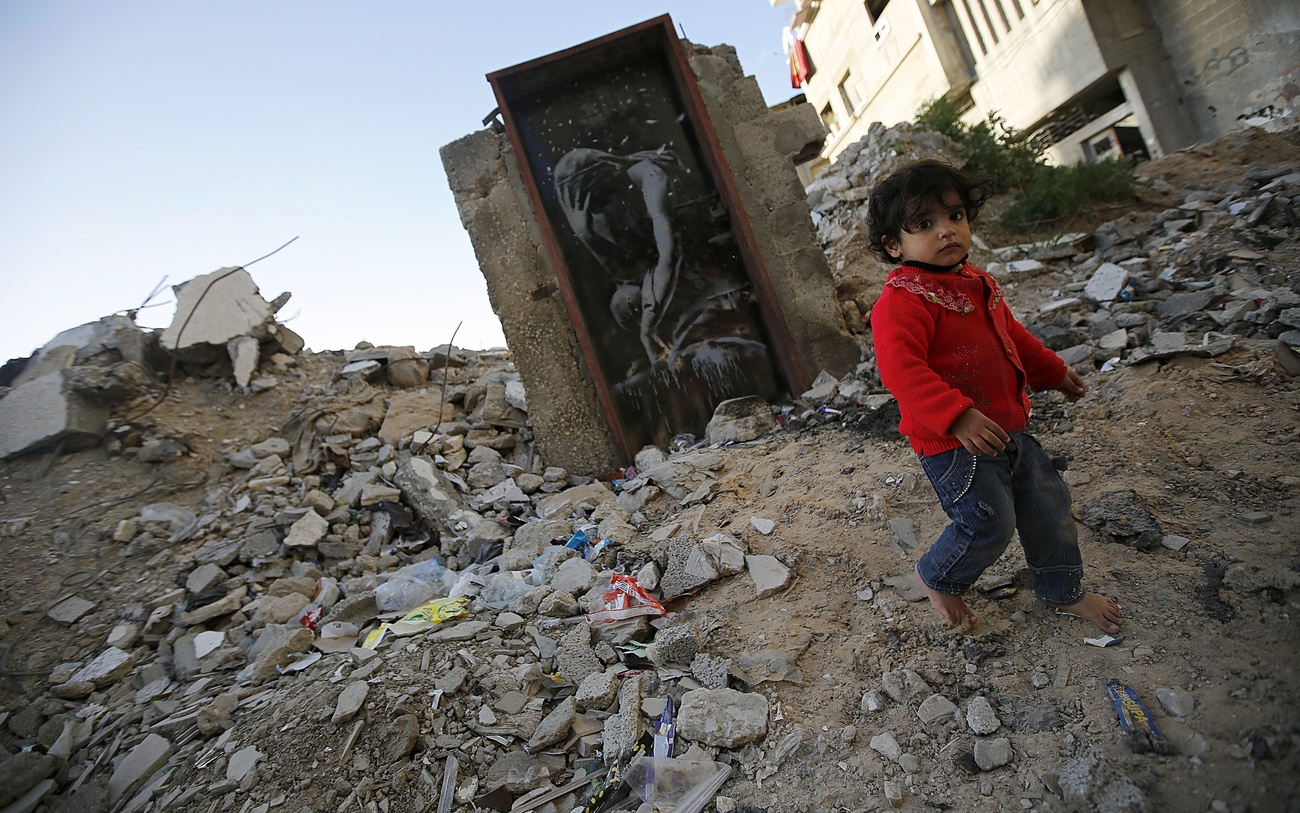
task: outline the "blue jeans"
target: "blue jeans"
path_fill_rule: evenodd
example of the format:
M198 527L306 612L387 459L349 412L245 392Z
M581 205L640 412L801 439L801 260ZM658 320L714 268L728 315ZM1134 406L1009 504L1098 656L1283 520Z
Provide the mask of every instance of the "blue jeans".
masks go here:
M1083 598L1081 557L1068 487L1038 442L1025 431L1011 433L1011 441L1000 454L975 456L963 448L919 458L951 522L917 564L922 580L935 591L957 595L969 590L986 568L998 560L1018 529L1036 596L1050 606L1072 605Z

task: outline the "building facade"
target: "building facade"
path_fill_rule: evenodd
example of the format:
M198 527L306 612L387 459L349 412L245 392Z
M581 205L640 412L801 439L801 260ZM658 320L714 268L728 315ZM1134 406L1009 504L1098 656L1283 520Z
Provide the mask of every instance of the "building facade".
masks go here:
M1286 115L1292 108L1300 62L1300 5L1284 0L824 0L797 0L795 17L787 37L787 50L803 59L802 71L791 68L809 103L816 107L829 132L820 158L825 163L863 136L874 120L888 125L912 119L925 101L945 96L973 123L997 112L1010 126L1044 141L1050 158L1059 163L1126 155L1157 157L1200 140L1214 139L1259 118Z

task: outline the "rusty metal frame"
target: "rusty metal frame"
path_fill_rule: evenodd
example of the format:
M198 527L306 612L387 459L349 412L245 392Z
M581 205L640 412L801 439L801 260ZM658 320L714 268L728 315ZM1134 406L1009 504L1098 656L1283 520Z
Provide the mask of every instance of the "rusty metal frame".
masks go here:
M784 380L794 394L808 390L811 379L796 351L784 314L760 251L750 222L686 54L669 15L661 16L556 53L488 74L511 145L553 267L565 307L616 444L628 462L638 450L631 448L613 393L602 368L576 294L571 273L543 203L512 108L512 99L591 74L612 62L624 63L637 54L663 54L682 100L689 123L698 140L704 163L723 203L731 214L731 226L743 266L757 294L758 306Z

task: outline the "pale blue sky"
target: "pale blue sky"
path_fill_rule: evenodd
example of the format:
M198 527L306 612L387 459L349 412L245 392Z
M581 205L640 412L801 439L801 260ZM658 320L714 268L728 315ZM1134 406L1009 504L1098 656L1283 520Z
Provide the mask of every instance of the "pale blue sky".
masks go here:
M793 5L770 7L767 0L488 2L281 0L3 0L0 11L0 360L26 355L66 328L139 305L165 274L170 285L227 265L247 264L297 235L298 242L250 270L268 300L288 289L294 296L280 315L317 350L350 348L360 341L428 348L444 343L463 319L456 344L472 349L504 343L469 243L455 209L438 153L439 147L475 130L495 104L485 74L551 53L668 12L692 42L735 45L747 73L757 76L769 105L793 96L779 43ZM154 327L170 323L172 306L143 311L139 322Z

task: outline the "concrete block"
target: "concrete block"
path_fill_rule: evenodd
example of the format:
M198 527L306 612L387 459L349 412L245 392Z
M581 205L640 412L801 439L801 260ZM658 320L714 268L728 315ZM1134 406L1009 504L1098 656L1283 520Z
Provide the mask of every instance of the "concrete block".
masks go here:
M65 391L63 373L51 373L35 379L14 389L0 401L0 457L11 458L49 445L59 441L80 445L96 440L105 432L109 408L97 405L80 395Z
M1086 285L1084 291L1085 297L1102 304L1108 304L1115 299L1128 281L1129 275L1128 270L1114 263L1105 263L1097 269Z
M142 785L159 769L165 764L172 752L171 742L157 734L149 734L143 742L133 748L117 766L110 777L108 785L110 805L115 805Z
M227 349L232 362L236 384L241 387L247 387L252 375L256 371L259 359L259 345L258 340L250 336L241 336L230 340L227 344Z
M266 324L273 321L272 305L262 298L250 274L245 269L223 268L209 274L199 276L174 287L178 305L172 324L161 334L161 344L167 350L183 353L211 345L223 351L230 340L245 335L259 337L267 335Z

